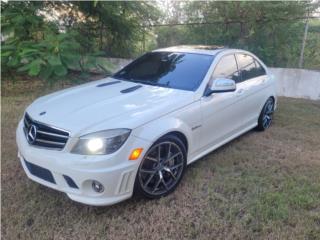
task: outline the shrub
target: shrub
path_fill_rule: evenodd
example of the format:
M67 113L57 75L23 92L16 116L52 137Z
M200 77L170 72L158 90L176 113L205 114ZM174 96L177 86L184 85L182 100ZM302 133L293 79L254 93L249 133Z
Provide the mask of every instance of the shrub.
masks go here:
M22 41L18 42L14 40L6 42L2 49L1 56L3 64L6 69L11 69L16 70L19 72L27 72L31 76L39 76L45 79L57 76L63 76L67 74L69 68L80 62L79 45L70 35L63 33L58 34L49 34L44 37L44 39L38 42L26 41Z

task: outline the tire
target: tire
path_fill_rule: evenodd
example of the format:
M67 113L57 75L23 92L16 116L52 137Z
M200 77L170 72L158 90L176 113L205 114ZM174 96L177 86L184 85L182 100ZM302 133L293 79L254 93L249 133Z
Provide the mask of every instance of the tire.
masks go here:
M256 129L259 131L264 131L269 128L272 122L274 110L274 100L271 96L266 102L259 116L258 121L258 125Z
M187 154L186 147L182 141L176 136L170 134L162 137L153 144L147 152L141 162L136 176L134 193L150 199L157 199L165 196L174 191L180 182L184 174L186 166L186 160Z

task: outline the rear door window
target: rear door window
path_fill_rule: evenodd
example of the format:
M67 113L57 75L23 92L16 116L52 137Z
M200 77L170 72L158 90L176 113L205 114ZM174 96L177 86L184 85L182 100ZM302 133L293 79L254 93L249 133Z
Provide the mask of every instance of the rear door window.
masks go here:
M256 60L255 59L255 63L257 68L257 76L261 76L266 75L266 71L262 65Z
M245 54L236 54L240 73L241 77L241 81L245 81L256 77L261 76L266 74L265 70L258 61L253 58L252 56Z

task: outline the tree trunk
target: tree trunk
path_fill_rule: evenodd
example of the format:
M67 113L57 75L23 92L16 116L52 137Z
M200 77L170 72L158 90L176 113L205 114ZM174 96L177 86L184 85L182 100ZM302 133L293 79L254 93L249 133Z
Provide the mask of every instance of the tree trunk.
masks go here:
M305 46L307 38L309 23L309 14L308 17L306 20L304 32L304 36L303 37L301 49L299 61L299 68L302 68L303 67L304 53Z
M100 47L101 52L103 49L103 29L104 25L103 27L103 21L101 19L101 15L99 16L100 24L100 32L99 41L100 45L99 43Z

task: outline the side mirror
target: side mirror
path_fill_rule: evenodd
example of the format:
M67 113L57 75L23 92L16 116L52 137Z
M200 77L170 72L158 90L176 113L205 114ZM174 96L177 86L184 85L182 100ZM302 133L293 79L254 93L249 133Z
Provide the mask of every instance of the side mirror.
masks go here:
M232 92L236 90L236 84L234 80L225 78L218 78L214 80L210 88L209 86L206 91L205 96L209 96L213 93L215 93Z

